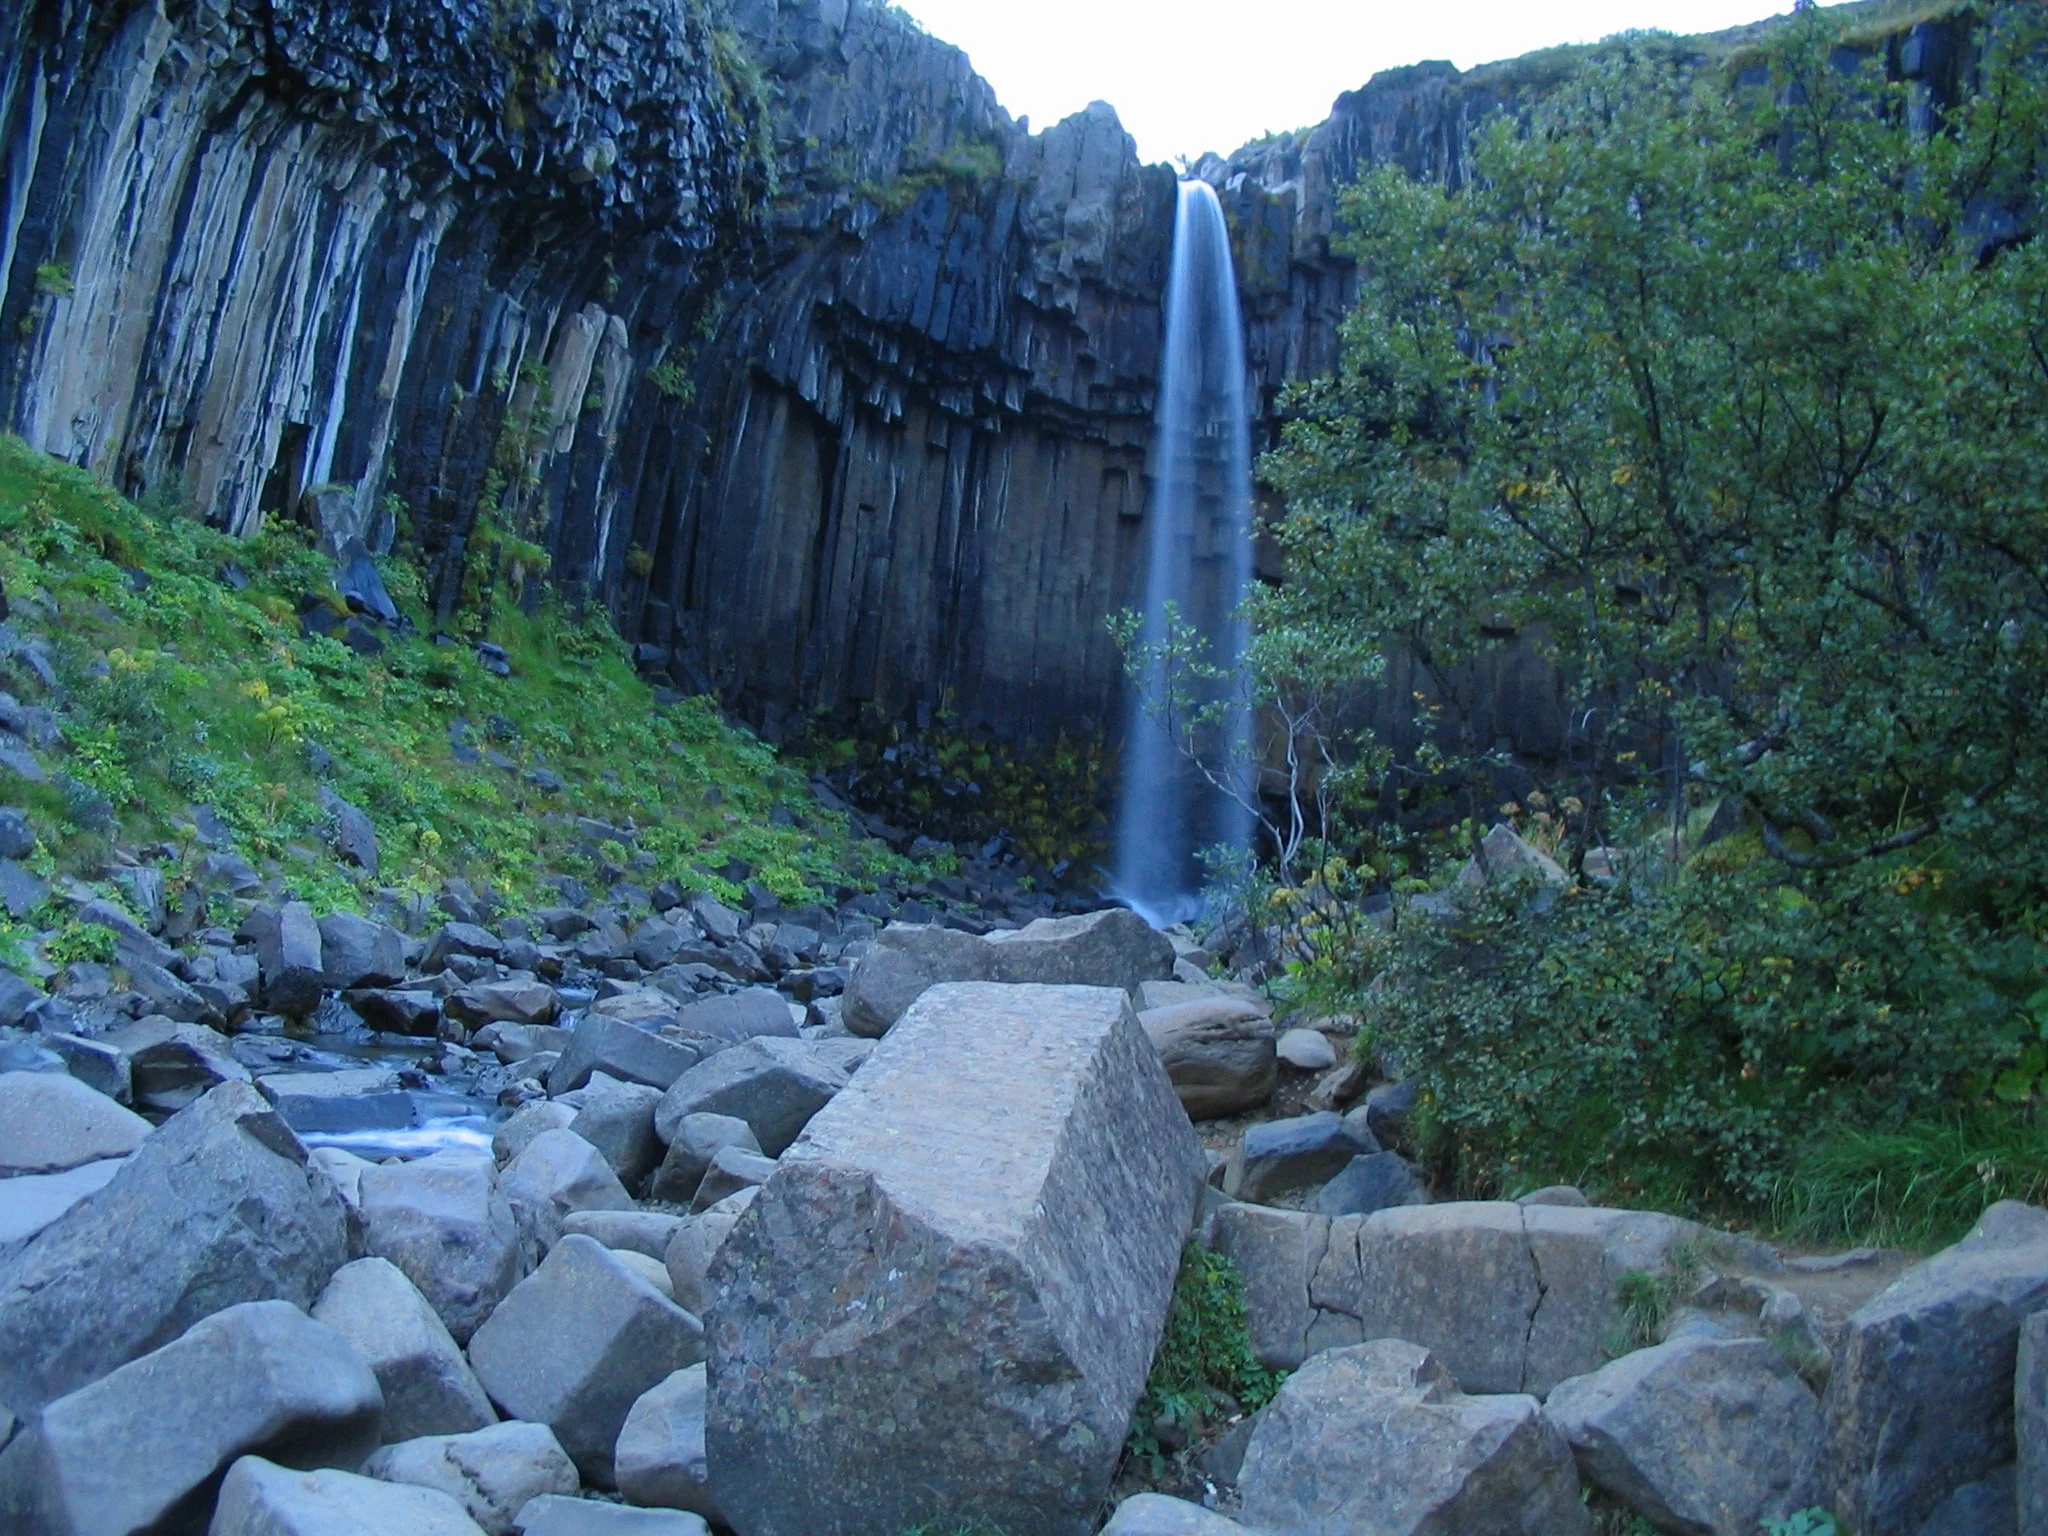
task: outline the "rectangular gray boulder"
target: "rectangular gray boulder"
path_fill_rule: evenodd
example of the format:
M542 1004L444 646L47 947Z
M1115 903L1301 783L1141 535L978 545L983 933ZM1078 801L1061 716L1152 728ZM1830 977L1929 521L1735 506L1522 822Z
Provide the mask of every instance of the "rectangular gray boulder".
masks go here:
M848 1536L983 1523L1015 1536L1086 1536L1110 1481L1161 1330L1205 1167L1198 1141L1122 989L966 984L934 986L912 1006L848 1087L817 1114L720 1249L708 1281L711 1403L706 1450L711 1486L725 1514L748 1536Z
M0 1401L19 1412L39 1407L174 1339L200 1319L240 1302L277 1298L308 1308L349 1253L349 1218L340 1193L275 1111L246 1083L229 1083L216 1088L147 1137L110 1182L44 1229L0 1268Z

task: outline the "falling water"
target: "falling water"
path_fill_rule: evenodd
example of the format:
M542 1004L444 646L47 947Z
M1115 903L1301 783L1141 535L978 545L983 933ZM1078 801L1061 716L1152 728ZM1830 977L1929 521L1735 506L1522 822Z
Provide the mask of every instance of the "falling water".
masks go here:
M1246 639L1237 608L1251 574L1251 485L1243 339L1227 227L1214 189L1199 180L1180 183L1166 310L1167 328L1153 451L1143 641L1149 649L1167 640L1169 607L1199 636L1206 660L1234 674ZM1133 690L1118 820L1114 892L1148 920L1160 926L1198 916L1202 906L1200 850L1221 844L1242 848L1249 839L1251 814L1238 800L1205 780L1157 717L1168 684L1163 664L1153 663ZM1204 760L1233 783L1245 770L1248 721L1240 710L1199 744Z

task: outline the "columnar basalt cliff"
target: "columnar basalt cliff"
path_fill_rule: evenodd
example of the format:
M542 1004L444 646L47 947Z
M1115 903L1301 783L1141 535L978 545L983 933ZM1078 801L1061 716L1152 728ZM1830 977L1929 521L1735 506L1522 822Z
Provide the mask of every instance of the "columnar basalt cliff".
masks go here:
M0 395L9 427L137 493L173 480L209 519L248 532L270 515L305 518L337 549L350 538L417 551L443 614L488 599L492 573L540 545L560 589L607 605L648 669L719 693L773 735L808 712L956 710L965 722L1019 735L1115 721L1121 670L1103 619L1136 599L1175 175L1141 164L1113 112L1101 104L1035 135L1011 120L962 54L873 0L441 0L393 8L349 0L31 0L0 39L0 120L8 155L0 228ZM1545 56L1461 74L1444 64L1390 71L1339 100L1326 123L1197 166L1222 192L1233 228L1262 435L1271 435L1282 385L1332 367L1351 269L1331 248L1338 189L1377 163L1456 185L1475 125L1553 85L1561 61ZM1953 91L1966 39L1945 22L1885 42L1893 73ZM1555 749L1542 676L1498 678L1495 709L1525 750Z

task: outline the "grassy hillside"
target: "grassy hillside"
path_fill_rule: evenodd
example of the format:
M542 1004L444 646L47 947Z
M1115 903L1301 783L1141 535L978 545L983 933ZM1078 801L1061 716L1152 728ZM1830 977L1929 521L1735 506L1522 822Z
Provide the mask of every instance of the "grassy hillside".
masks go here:
M147 849L174 888L226 827L237 850L290 891L324 908L364 906L380 888L431 894L450 876L488 884L510 902L545 900L544 879L571 874L600 889L622 875L738 896L726 873L759 881L787 901L829 898L841 884L865 885L896 861L814 802L802 777L747 733L729 727L708 698L659 704L601 615L579 618L545 602L530 614L503 603L489 633L511 671L500 677L469 642L435 643L416 578L402 562L379 561L382 578L408 623L393 627L348 617L333 565L289 525L242 543L212 531L172 504L138 506L11 437L0 437L0 578L11 610L0 649L23 737L0 734L0 801L26 808L42 845L28 861L43 879L101 877L119 850ZM380 867L374 875L333 852L334 816L323 790L364 811L375 825Z

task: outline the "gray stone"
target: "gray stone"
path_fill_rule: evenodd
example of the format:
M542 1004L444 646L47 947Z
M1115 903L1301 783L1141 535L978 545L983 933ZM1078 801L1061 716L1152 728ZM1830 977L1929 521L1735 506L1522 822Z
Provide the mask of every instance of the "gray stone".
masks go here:
M18 920L28 917L49 897L49 886L32 872L12 860L0 859L0 904L10 916ZM0 1012L0 1023L17 1021L10 1021Z
M684 1512L640 1508L550 1495L534 1500L520 1512L515 1529L521 1536L710 1536L709 1528L700 1517Z
M1519 1197L1517 1203L1525 1206L1545 1205L1584 1208L1592 1204L1581 1190L1569 1185L1554 1185L1544 1187Z
M261 933L257 945L266 1005L277 1012L290 1015L305 1015L318 1006L326 980L321 932L308 903L287 901L277 912L275 924Z
M1581 1475L1661 1530L1687 1536L1755 1536L1760 1526L1811 1504L1817 1495L1815 1472L1823 1442L1819 1404L1777 1349L1761 1339L1693 1335L1625 1355L1595 1372L1560 1383L1547 1400L1546 1412L1572 1446Z
M382 1257L367 1257L343 1266L336 1272L312 1310L313 1317L341 1335L375 1374L385 1399L381 1435L386 1443L426 1436L457 1435L496 1423L497 1418L454 1338L422 1294L398 1268Z
M162 1015L181 1022L196 1023L210 1021L219 1022L217 1011L202 993L165 969L138 958L127 962L130 987L142 1001L142 1007L149 1013Z
M672 1145L686 1116L702 1113L728 1115L745 1121L753 1131L762 1153L778 1157L796 1138L810 1119L847 1085L852 1076L858 1049L852 1042L757 1038L714 1055L678 1077L663 1096L655 1116L656 1133Z
M628 1415L616 1445L616 1471L620 1494L631 1504L688 1511L718 1525L728 1525L711 1496L705 1454L705 1431L707 1407L707 1369L701 1362L674 1373L641 1396Z
M283 1300L238 1304L197 1322L179 1338L42 1408L0 1456L0 1527L25 1536L108 1536L194 1523L214 1482L239 1455L265 1451L302 1466L357 1465L375 1447L383 1400L374 1377L341 1337Z
M56 1221L80 1201L104 1187L126 1163L118 1158L84 1164L60 1173L41 1175L23 1175L0 1180L0 1259L4 1259L28 1239Z
M501 1188L540 1236L543 1245L551 1246L561 1233L563 1217L576 1210L633 1210L633 1201L600 1151L571 1130L547 1130L534 1137L502 1173Z
M548 1026L560 1013L560 999L554 988L528 975L474 982L457 990L446 1000L446 1013L472 1027L500 1024L527 1026Z
M1997 1469L1987 1477L1960 1487L1940 1503L1921 1526L1918 1536L2011 1536L2017 1528L2018 1511L2016 1469L2010 1466Z
M616 1251L632 1251L662 1261L674 1236L688 1218L650 1211L590 1210L569 1213L563 1220L563 1233L581 1233Z
M148 1121L70 1075L44 1073L0 1072L0 1180L20 1175L62 1172L92 1162L122 1157L135 1149L153 1130Z
M581 1088L595 1070L616 1078L666 1089L702 1059L706 1053L699 1045L666 1037L594 1010L587 1012L571 1033L569 1043L547 1079L550 1093L559 1094Z
M405 938L393 927L352 913L339 912L320 919L318 925L325 986L334 990L390 987L403 980L405 973Z
M1323 1186L1316 1196L1316 1211L1327 1216L1366 1215L1378 1210L1426 1202L1428 1198L1405 1159L1393 1152L1381 1152L1357 1157Z
M1411 1079L1380 1084L1368 1091L1363 1105L1353 1114L1363 1120L1368 1131L1379 1143L1388 1144L1397 1141L1419 1095L1419 1085Z
M547 1495L574 1495L580 1486L577 1470L550 1428L543 1424L509 1421L468 1433L429 1436L386 1445L365 1463L363 1474L383 1481L439 1490L456 1501L488 1536L510 1536L518 1513L530 1500Z
M330 844L339 857L375 876L379 868L379 853L374 824L366 813L329 788L323 786L318 795L323 812L334 819Z
M655 1110L662 1097L661 1091L644 1084L624 1082L602 1073L593 1073L587 1084L575 1093L577 1113L567 1128L597 1148L626 1187L635 1189L663 1159L664 1149L655 1132Z
M1378 1146L1361 1141L1338 1114L1327 1111L1298 1117L1265 1122L1248 1127L1226 1173L1224 1189L1234 1199L1257 1203L1319 1183L1343 1170L1354 1158L1378 1151Z
M1230 1202L1214 1212L1208 1242L1235 1263L1242 1281L1251 1349L1261 1363L1274 1370L1293 1370L1318 1349L1359 1342L1361 1335L1355 1318L1319 1308L1312 1292L1316 1273L1333 1241L1333 1224L1329 1218L1304 1212ZM1346 1241L1355 1243L1356 1219L1335 1225Z
M742 924L742 916L707 893L698 891L689 898L687 908L690 915L709 938L721 943L730 943L738 939Z
M709 1312L713 1296L708 1284L708 1274L720 1248L759 1193L759 1186L748 1187L700 1212L682 1218L662 1257L671 1281L671 1296L683 1307L701 1317Z
M1336 1051L1326 1035L1317 1030L1297 1027L1284 1030L1275 1045L1280 1059L1296 1069L1307 1071L1325 1071L1336 1064Z
M643 1253L629 1249L609 1249L613 1257L654 1286L660 1293L671 1301L675 1300L673 1284L662 1262Z
M1100 1536L1250 1536L1247 1528L1200 1505L1156 1493L1142 1493L1123 1500Z
M1490 883L1511 883L1524 882L1550 886L1569 885L1569 876L1556 861L1530 844L1505 823L1495 823L1482 841L1480 854L1466 863L1457 877L1457 885L1474 890Z
M421 972L430 974L446 969L451 958L458 956L467 956L494 961L502 952L503 942L486 929L471 922L456 921L444 925L429 943L424 953L420 966Z
M491 1051L502 1064L510 1065L548 1051L559 1053L567 1048L572 1032L552 1025L527 1025L499 1022L481 1028L471 1042L474 1049Z
M2014 1383L2021 1322L2048 1306L2048 1212L2009 1201L1992 1206L1966 1238L1907 1272L1849 1318L1823 1404L1837 1485L1836 1512L1862 1536L1910 1536L1948 1494L2014 1459Z
M400 1088L398 1073L390 1068L366 1067L326 1071L269 1074L257 1080L256 1087L295 1131L328 1133L409 1128L417 1122L417 1109L411 1096Z
M662 1162L653 1182L650 1195L659 1200L683 1203L691 1201L716 1152L730 1145L759 1155L761 1147L750 1125L736 1116L695 1110L676 1121Z
M177 1112L224 1083L250 1083L251 1073L233 1057L227 1038L206 1026L148 1016L105 1037L105 1043L127 1059L133 1101L138 1107L165 1114Z
M736 1043L762 1036L796 1038L798 1028L781 993L769 988L753 987L728 995L712 997L684 1006L676 1016L676 1026L692 1034L706 1035Z
M765 1185L777 1168L776 1160L745 1151L735 1146L726 1146L717 1151L699 1184L691 1203L693 1212L702 1212L747 1188Z
M433 992L417 989L364 988L351 991L346 1000L372 1030L413 1037L432 1037L438 1033L441 1015L440 1000Z
M311 1149L311 1161L329 1177L345 1203L356 1217L360 1228L361 1202L361 1177L364 1172L378 1165L343 1149L329 1146Z
M470 1341L470 1357L485 1390L508 1416L548 1424L589 1483L612 1486L614 1447L629 1410L644 1392L674 1372L703 1358L703 1331L699 1322L607 1250L587 1237L572 1234L558 1241L544 1262L506 1298Z
M111 901L96 899L80 905L75 915L76 922L107 928L115 934L117 958L124 966L139 961L167 970L175 963L176 955L173 950L142 927L123 909Z
M21 1026L30 1013L45 1001L46 994L10 970L0 970L0 1027L12 1028Z
M579 1111L576 1105L558 1100L536 1100L522 1106L500 1123L493 1134L492 1149L495 1159L502 1164L512 1162L542 1131L569 1128Z
M1384 1339L1321 1353L1302 1365L1259 1416L1238 1482L1244 1522L1253 1527L1330 1536L1464 1536L1590 1536L1595 1527L1582 1502L1570 1450L1532 1396L1465 1396L1427 1350L1400 1340Z
M2023 1325L2016 1355L2015 1392L2015 1424L2019 1536L2048 1536L2048 1310L2034 1312Z
M1124 994L1097 988L968 984L933 987L913 1005L849 1086L812 1121L720 1250L710 1272L712 1418L706 1434L712 1485L728 1517L754 1536L828 1536L978 1518L1016 1536L1083 1536L1106 1490L1159 1335L1204 1169L1199 1144ZM801 1425L788 1412L796 1392L806 1405Z
M89 1087L124 1105L131 1104L133 1100L129 1058L107 1041L60 1032L41 1035L37 1043L59 1054L71 1074Z
M235 1462L224 1481L208 1536L386 1536L480 1536L479 1527L465 1514L461 1505L441 1491L379 1481L330 1467L298 1472L253 1455Z
M372 1167L361 1172L360 1191L365 1253L390 1260L420 1291L458 1343L466 1342L495 1306L526 1274L531 1262L529 1239L523 1234L512 1203L500 1189L492 1160L480 1154L451 1149L409 1162Z
M1138 1016L1191 1120L1237 1115L1271 1099L1277 1082L1276 1051L1271 1020L1263 1006L1241 999L1216 995L1149 1009ZM1157 989L1162 983L1147 982L1146 989Z
M0 1267L0 1399L18 1412L38 1407L175 1338L198 1320L240 1302L273 1297L308 1306L348 1255L348 1214L330 1179L309 1163L304 1147L252 1088L228 1083L176 1116L145 1140L106 1187L75 1206Z
M16 860L28 857L35 852L38 841L25 812L17 808L0 808L0 858Z

